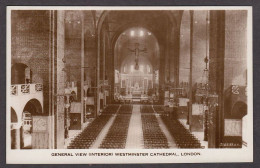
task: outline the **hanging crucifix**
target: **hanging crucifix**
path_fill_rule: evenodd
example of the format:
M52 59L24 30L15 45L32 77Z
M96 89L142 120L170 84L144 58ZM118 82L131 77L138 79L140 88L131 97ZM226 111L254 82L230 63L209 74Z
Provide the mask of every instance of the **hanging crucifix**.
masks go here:
M135 53L135 70L139 70L139 64L138 66L139 58L139 53L143 53L141 52L146 53L147 49L146 48L142 49L139 49L139 43L135 43L135 49L132 49L128 48L130 51Z

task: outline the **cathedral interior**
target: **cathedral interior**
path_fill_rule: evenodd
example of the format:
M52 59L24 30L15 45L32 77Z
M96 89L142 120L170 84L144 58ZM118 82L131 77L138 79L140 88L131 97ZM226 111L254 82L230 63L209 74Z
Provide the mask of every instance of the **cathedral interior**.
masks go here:
M11 29L10 108L10 131L11 149L145 149L180 148L246 148L248 140L247 123L247 22L248 14L246 10L11 10Z

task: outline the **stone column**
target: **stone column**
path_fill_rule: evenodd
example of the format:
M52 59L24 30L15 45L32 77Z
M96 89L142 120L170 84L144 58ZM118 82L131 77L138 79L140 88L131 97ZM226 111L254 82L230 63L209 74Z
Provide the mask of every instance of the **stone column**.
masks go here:
M162 103L164 102L164 95L165 79L165 66L164 68L165 64L165 49L164 45L159 44L161 45L159 45L160 51L160 61L159 76L159 102Z
M85 117L84 112L84 70L85 72L84 63L84 36L85 32L84 27L84 14L82 10L81 13L81 70L80 68L81 72L81 86L79 87L81 87L80 91L81 90L81 118L81 128L83 128L84 118Z
M225 43L225 11L210 11L210 26L209 33L210 31L209 52L209 91L210 95L216 95L212 97L216 97L217 100L213 100L208 103L212 102L215 103L213 104L209 104L209 106L215 107L209 109L209 113L213 113L217 112L217 114L214 119L215 121L217 118L216 125L214 126L215 130L209 130L214 132L209 132L209 134L213 134L215 135L215 139L211 141L209 138L209 146L216 148L218 145L223 134L223 124L224 126L223 117L223 98L224 90L223 92L224 84L224 65ZM213 105L218 104L217 106Z
M99 115L100 107L100 59L101 43L101 30L99 31L98 29L97 40L97 50L96 65L97 65L96 68L96 88L97 86L96 91L96 114L95 118L96 117Z
M107 52L106 56L107 60L107 66L106 66L108 74L108 81L111 88L110 89L109 99L110 99L109 103L111 103L113 101L114 97L114 77L115 73L114 66L114 60L113 53L112 49L108 49Z
M165 73L164 75L165 79L165 82L168 84L170 80L170 43L169 45L170 41L170 36L171 34L169 30L170 28L169 21L167 18L167 25L165 37L165 62L164 66L165 70L164 69Z
M50 149L54 149L56 145L56 139L55 132L56 134L55 122L55 118L54 103L55 99L54 92L54 80L55 76L54 71L54 59L55 47L56 47L54 42L55 40L55 21L56 17L55 13L56 14L54 10L50 10L49 13L49 71L48 75L49 77L48 96L48 104L46 100L44 104L45 109L48 109L45 107L48 107L49 116L51 116L49 122L50 122L49 133L49 147Z
M174 40L173 42L171 38L170 43L169 45L171 50L170 51L170 56L169 61L171 66L169 66L169 72L170 80L171 84L173 82L175 82L175 68L174 64L175 66L175 61L174 54L175 56L174 51L175 53L174 46ZM173 34L170 35L173 36Z
M56 149L60 149L64 148L64 132L65 134L64 125L65 114L64 111L65 107L64 103L65 77L65 70L64 72L65 65L63 61L64 60L64 56L65 36L65 32L64 15L64 11L57 10L57 45L56 66L56 80L55 84L56 90L56 99L57 103L56 108L56 125L57 133L56 131L57 140L57 144Z
M21 147L21 143L20 138L21 140L20 131L21 126L18 126L16 123L15 125L14 123L13 128L11 131L11 149L20 149Z
M104 75L103 73L104 69L103 65L104 61L103 54L104 56L104 36L105 32L104 34L104 29L101 29L100 42L101 43L100 46L100 50L99 63L100 67L99 65L99 74L100 72L99 77L100 82L99 84L100 90L99 94L102 94L103 82L103 75ZM101 100L103 101L103 98L102 100L100 95L99 103L100 101L100 112L103 108L103 103L101 105Z
M180 64L179 66L180 60L179 62L180 58L179 60L180 54L180 29L178 29L175 31L176 37L175 35L176 39L174 42L174 51L175 65L174 78L174 82L176 87L179 87L179 70Z
M192 111L193 95L192 97L193 92L192 94L193 88L192 90L193 86L192 71L193 67L192 69L193 51L193 26L194 22L193 24L194 11L190 11L190 67L189 84L189 100L188 107L189 105L188 112L188 117L187 124L191 124Z
M105 56L106 58L106 45L105 34L104 32L103 41L103 66L102 64L103 68L103 73L102 71L103 75L102 74L103 80L102 78L103 81L103 86L104 86L105 80L105 72L106 68L105 70L106 61ZM103 107L101 108L104 108L106 101L106 99L104 87L103 87Z

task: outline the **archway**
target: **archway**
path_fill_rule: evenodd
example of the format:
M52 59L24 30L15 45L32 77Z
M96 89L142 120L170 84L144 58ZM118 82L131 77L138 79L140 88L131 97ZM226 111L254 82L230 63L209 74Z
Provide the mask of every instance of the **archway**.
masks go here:
M73 91L72 90L70 98L70 102L73 102L77 100L77 94Z
M143 27L131 27L122 32L119 36L115 44L114 49L114 74L115 72L114 81L115 90L114 95L115 99L119 99L121 101L128 101L132 102L136 101L140 102L143 101L148 102L148 99L156 98L156 95L158 95L159 83L158 77L159 71L159 61L160 63L159 55L159 45L157 39L152 32L147 29ZM157 73L157 76L154 74Z
M158 65L161 67L159 68L156 75L160 84L158 84L159 89L157 94L159 95L160 99L159 103L163 103L163 97L164 93L163 90L165 83L165 71L170 68L164 66L168 60L164 59L169 56L168 49L169 51L168 43L169 41L167 36L169 36L170 29L178 29L179 21L181 16L182 10L170 11L165 11L151 10L147 11L139 10L136 11L128 10L125 11L103 11L98 21L97 27L97 31L98 49L97 51L98 59L102 57L101 53L102 49L103 33L108 34L111 40L111 55L109 59L113 60L112 61L112 67L114 67L115 60L116 44L119 38L127 29L132 28L143 28L149 30L156 39L158 43L158 52L160 56L160 61ZM113 99L117 100L116 95L120 93L120 90L118 90L117 78L119 73L116 68L111 72L108 68L108 79L111 86L111 96L113 101ZM177 36L178 38L178 34L173 34Z
M12 66L11 71L11 84L20 84L31 83L32 77L32 72L30 68L26 65L22 63L16 63Z
M94 96L94 92L93 89L89 88L87 90L87 97L93 97Z
M32 116L37 114L41 114L43 111L42 107L40 103L37 99L30 99L32 100L28 101L23 110L22 119L22 125L20 129L20 133L21 139L20 138L21 145L21 149L31 149L32 147Z
M95 106L94 105L94 89L92 88L88 88L86 93L87 99L85 107L86 110L85 111L86 119L94 117Z
M234 118L241 119L246 115L247 115L247 104L245 102L240 101L236 102L233 106L232 111L232 115Z
M11 107L11 123L17 123L18 122L18 118L15 110Z
M20 139L19 134L19 128L18 130L15 128L14 128L17 123L18 125L18 118L15 110L11 107L11 149L15 149L19 148L19 142L20 144L19 137Z
M241 129L242 137L241 135L242 144L246 145L248 141L249 133L247 132L248 128L247 129L248 124L247 126L248 121L247 112L247 104L245 102L239 101L237 102L233 105L232 111L232 115L234 119L235 118L241 121Z

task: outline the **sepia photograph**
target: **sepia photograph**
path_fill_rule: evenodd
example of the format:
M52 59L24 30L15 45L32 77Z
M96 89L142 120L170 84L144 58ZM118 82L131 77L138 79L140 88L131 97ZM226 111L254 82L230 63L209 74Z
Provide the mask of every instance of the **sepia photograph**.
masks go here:
M253 107L252 60L252 7L101 7L44 7L8 6L7 11L7 57L6 68L7 74L6 139L7 163L128 163L221 162L253 162Z

